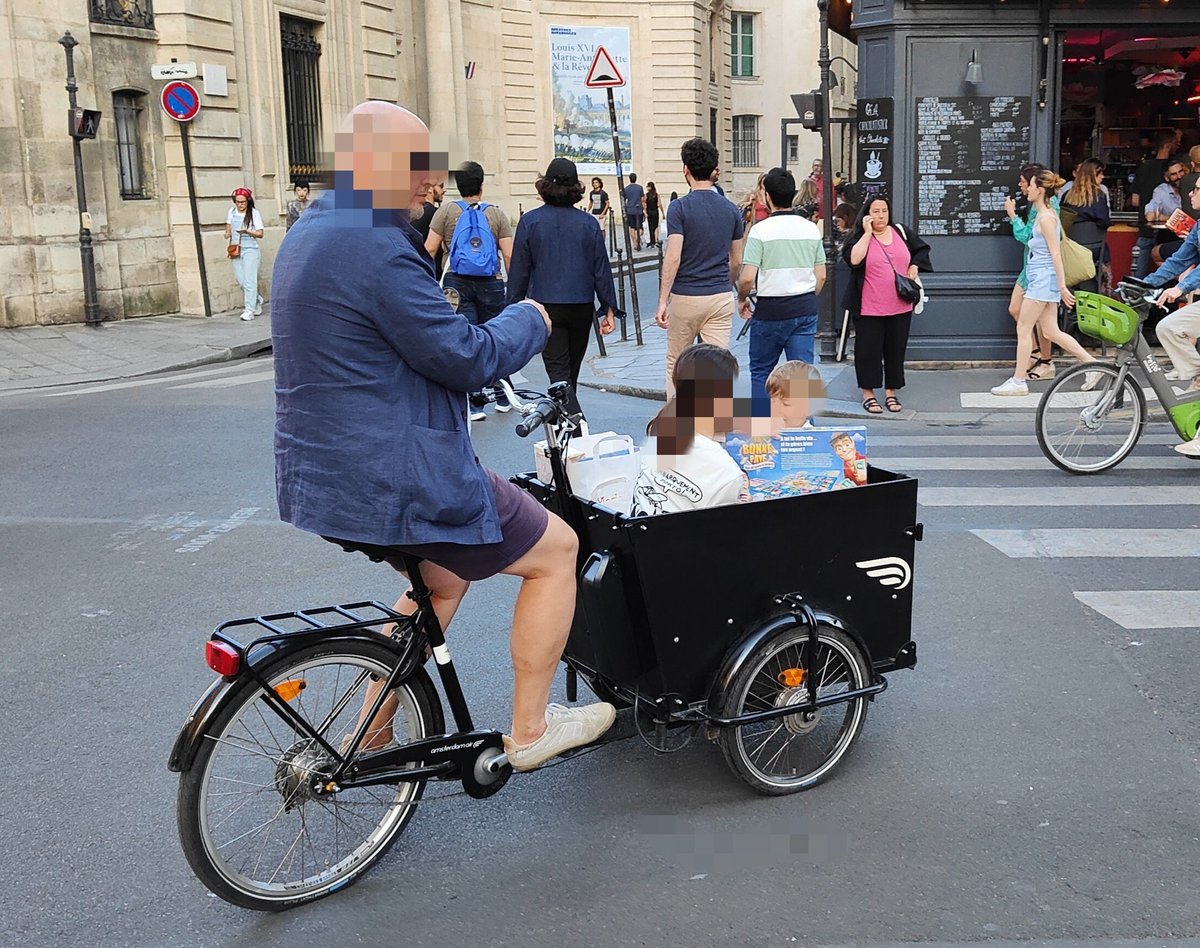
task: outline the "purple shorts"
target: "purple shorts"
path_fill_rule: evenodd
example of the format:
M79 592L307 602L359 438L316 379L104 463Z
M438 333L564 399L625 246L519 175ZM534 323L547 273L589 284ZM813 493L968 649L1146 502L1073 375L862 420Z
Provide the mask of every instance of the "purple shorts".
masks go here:
M482 580L502 572L531 550L546 532L549 514L531 495L490 470L485 469L493 492L500 521L502 539L499 543L471 545L442 542L403 546L383 546L329 537L323 538L339 545L348 552L362 552L375 562L386 562L399 572L405 572L402 554L414 556L443 567L466 581Z

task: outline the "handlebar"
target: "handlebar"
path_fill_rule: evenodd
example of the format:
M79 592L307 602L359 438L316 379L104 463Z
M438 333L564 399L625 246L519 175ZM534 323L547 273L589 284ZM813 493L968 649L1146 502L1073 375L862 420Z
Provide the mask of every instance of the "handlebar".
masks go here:
M520 438L525 438L540 426L547 423L551 423L556 420L559 413L559 408L551 398L542 398L516 427L515 432Z

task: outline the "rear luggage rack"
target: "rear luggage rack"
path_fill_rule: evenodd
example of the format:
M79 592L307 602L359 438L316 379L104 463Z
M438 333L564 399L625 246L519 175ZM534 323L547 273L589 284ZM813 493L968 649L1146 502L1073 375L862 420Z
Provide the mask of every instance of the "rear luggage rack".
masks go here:
M363 629L372 629L392 621L402 621L408 618L376 600L357 602L229 620L216 627L211 637L237 644L228 633L235 629L256 628L265 631L267 635L259 634L255 641L300 633L308 633L320 631L345 633Z

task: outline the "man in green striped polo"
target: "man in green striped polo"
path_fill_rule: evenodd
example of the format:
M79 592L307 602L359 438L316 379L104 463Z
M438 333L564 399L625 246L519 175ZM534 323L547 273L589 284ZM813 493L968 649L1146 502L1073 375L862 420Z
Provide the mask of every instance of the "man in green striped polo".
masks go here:
M817 298L826 280L826 260L820 231L814 223L792 212L791 207L797 190L793 175L783 168L772 168L763 179L770 216L753 226L746 241L741 272L738 280L739 312L743 319L751 319L749 352L754 415L769 414L769 401L764 382L783 353L789 361L797 360L813 364L818 307ZM757 302L752 311L750 297L757 286Z

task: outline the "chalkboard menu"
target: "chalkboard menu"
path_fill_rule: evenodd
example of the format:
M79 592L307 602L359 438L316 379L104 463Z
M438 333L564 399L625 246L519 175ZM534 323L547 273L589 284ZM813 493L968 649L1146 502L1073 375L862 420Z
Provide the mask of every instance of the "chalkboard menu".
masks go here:
M892 196L893 168L894 102L893 98L873 98L857 100L856 166L859 170L859 180L864 186L863 194L864 200L877 194Z
M926 97L917 99L917 212L919 232L923 235L985 235L999 233L1005 222L1004 201L1014 190L1018 169L1031 159L1031 103L1029 97L1003 96L998 97Z

